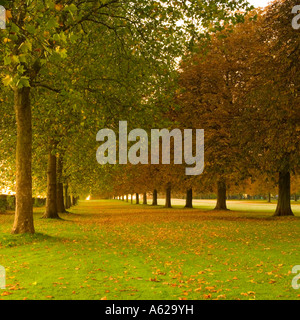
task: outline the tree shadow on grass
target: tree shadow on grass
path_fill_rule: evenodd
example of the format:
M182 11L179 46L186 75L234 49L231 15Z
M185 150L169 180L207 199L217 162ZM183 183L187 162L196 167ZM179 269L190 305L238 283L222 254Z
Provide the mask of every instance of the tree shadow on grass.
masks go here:
M27 234L4 234L0 235L0 248L5 248L14 247L39 243L44 242L48 242L46 243L52 242L52 243L56 242L60 242L64 240L63 238L59 237L51 236L47 234L37 232L33 234L25 233Z
M275 216L273 212L268 213L264 212L253 212L249 211L249 212L233 210L222 211L218 210L203 210L199 215L200 219L207 220L211 220L234 221L250 221L248 222L254 221L258 222L267 221L271 222L274 221L299 221L300 217L296 215L292 216L283 216L279 217Z

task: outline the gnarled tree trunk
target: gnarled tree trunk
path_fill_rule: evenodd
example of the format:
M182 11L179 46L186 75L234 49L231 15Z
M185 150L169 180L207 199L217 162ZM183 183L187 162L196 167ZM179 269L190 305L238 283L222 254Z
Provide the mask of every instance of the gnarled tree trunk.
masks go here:
M276 210L274 214L274 216L292 216L294 215L291 208L290 197L290 174L289 170L284 172L279 172L279 190L278 201Z
M14 103L16 116L17 130L16 162L16 206L14 222L12 230L12 233L16 234L27 233L34 233L33 213L32 192L32 130L31 115L30 92L30 87L22 87L24 88L14 90Z

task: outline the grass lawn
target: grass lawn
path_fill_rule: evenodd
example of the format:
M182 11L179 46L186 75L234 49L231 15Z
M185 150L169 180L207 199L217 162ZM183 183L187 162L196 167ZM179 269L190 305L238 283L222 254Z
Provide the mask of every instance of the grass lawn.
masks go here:
M0 214L0 264L6 268L6 289L0 289L0 298L5 300L38 299L86 299L138 300L191 299L300 299L300 290L293 289L291 285L292 280L296 275L291 273L293 266L300 265L300 205L294 205L295 217L279 218L272 217L274 204L251 201L229 202L230 211L224 212L207 210L215 203L210 201L194 203L206 209L167 209L142 205L132 205L116 200L110 201L82 201L67 214L61 215L62 220L41 220L42 208L35 211L36 235L10 235L13 222L13 214Z

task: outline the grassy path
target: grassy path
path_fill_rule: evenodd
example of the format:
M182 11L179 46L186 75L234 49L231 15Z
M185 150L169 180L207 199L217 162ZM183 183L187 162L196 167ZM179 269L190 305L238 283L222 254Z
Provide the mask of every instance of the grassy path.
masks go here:
M13 219L13 214L0 215L0 264L7 269L6 289L0 291L0 299L141 299L282 299L300 299L300 290L292 289L291 282L294 276L291 272L293 266L300 265L300 212L293 218L273 218L268 210L258 210L250 212L240 207L239 211L222 212L179 209L168 209L139 205L132 205L117 201L83 201L68 214L62 215L63 220L48 221L40 218L42 213L41 208L35 212L36 235L10 235Z

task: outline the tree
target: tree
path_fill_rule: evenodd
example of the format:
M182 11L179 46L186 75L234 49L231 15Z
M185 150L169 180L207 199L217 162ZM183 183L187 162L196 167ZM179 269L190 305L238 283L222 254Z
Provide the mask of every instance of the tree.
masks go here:
M57 161L56 154L53 154L53 150L55 150L55 143L53 146L53 141L51 141L48 155L48 159L47 180L47 195L46 210L43 216L45 218L59 218L58 214L57 201L57 167Z
M248 69L247 59L255 39L250 40L255 24L247 18L246 22L230 27L211 36L211 42L200 42L198 53L184 60L181 65L179 81L182 89L177 93L177 100L180 106L179 112L175 112L176 118L184 128L205 129L205 166L201 181L215 184L217 192L217 199L216 210L227 210L226 201L226 191L229 184L244 179L247 175L247 165L241 166L244 155L240 148L239 140L235 139L236 135L234 123L240 119L238 100L239 92L241 85L241 79L247 77Z
M60 154L57 158L57 212L60 213L65 213L67 212L64 204L64 194L63 175L63 159L61 155Z
M185 208L193 208L193 190L194 189L191 188L187 189L186 194L186 201Z
M54 2L48 1L47 3L34 1L29 2L25 1L9 1L7 9L10 13L11 19L7 25L7 29L1 32L1 42L5 42L6 46L2 47L0 55L4 63L4 67L2 70L3 81L4 85L12 88L14 95L14 106L16 115L17 129L16 162L16 213L12 233L34 233L33 217L32 210L32 139L32 115L30 91L42 67L49 60L58 56L62 56L66 53L59 45L55 45L53 37L59 38L58 32L59 24L57 17L58 8ZM49 35L51 39L49 43L45 34ZM69 14L65 11L66 19ZM58 44L64 41L57 41Z
M122 41L123 45L129 44L134 52L144 56L153 62L153 66L160 64L165 64L167 70L174 65L174 57L184 50L186 44L187 32L195 36L195 26L189 21L200 18L205 28L214 20L229 21L239 19L240 15L231 13L228 9L232 10L246 7L247 1L230 1L225 4L222 0L210 7L204 6L202 2L192 1L188 4L176 1L162 2L109 0L105 1L79 1L73 0L66 2L50 0L40 1L15 0L4 3L11 19L7 24L7 29L1 32L0 41L5 44L0 50L0 56L4 65L1 71L4 85L11 88L14 94L14 104L17 126L16 165L17 172L16 177L16 213L12 233L34 233L32 206L32 124L31 91L33 87L43 87L48 88L48 84L40 81L44 72L52 63L60 65L62 59L67 57L67 44L76 42L78 35L84 35L90 27L96 25L104 31L108 30ZM185 23L180 27L175 24L182 19ZM218 29L221 25L216 23Z
M276 173L278 177L278 203L274 216L282 216L293 215L290 204L290 177L299 167L299 139L299 100L299 76L297 71L299 64L299 60L297 56L297 49L299 45L299 35L291 26L290 12L294 4L292 0L284 1L277 0L266 9L265 14L260 18L261 23L254 33L257 39L254 54L249 61L249 67L252 71L252 75L248 80L244 94L240 98L243 122L247 124L248 132L241 140L253 156L252 158L262 170L270 175Z

